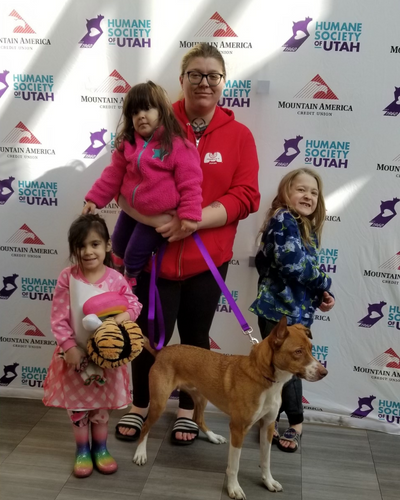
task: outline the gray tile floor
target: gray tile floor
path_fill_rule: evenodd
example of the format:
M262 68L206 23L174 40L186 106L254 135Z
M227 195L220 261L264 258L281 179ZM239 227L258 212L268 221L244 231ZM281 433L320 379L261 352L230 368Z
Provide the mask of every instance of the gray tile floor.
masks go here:
M71 473L75 447L66 411L44 407L40 401L6 398L0 398L0 500L102 500L121 499L160 500L164 499L217 500L228 498L225 486L225 471L228 452L228 445L212 445L202 435L193 446L177 447L170 444L169 437L174 420L175 410L170 406L152 430L148 443L148 463L141 468L133 464L131 459L137 444L117 441L111 431L107 445L120 466L117 473L110 476L101 475L96 471L87 479L76 479ZM273 447L272 458L272 474L285 487L282 493L269 493L262 484L260 477L257 429L253 428L246 438L242 453L239 480L249 500L264 499L288 500L398 500L400 496L400 437L375 432L329 426L305 424L301 450L293 454L284 453ZM206 419L210 429L229 437L228 417L219 413L207 412ZM114 411L111 416L110 432L114 427L123 411Z

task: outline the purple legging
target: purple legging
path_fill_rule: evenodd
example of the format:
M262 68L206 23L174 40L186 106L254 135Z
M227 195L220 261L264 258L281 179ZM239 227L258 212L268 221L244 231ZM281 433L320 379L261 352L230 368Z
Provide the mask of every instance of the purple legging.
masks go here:
M146 265L151 255L165 240L153 227L145 225L136 221L124 212L122 210L119 216L111 238L113 251L117 256L124 259L125 268L127 275L136 277Z

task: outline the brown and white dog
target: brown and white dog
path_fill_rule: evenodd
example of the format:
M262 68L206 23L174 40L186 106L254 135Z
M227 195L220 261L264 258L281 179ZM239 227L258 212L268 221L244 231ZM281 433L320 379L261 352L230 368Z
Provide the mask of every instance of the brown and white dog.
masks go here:
M309 329L299 324L288 327L284 316L279 323L265 340L253 347L249 355L226 355L187 345L174 345L165 347L156 354L146 342L145 347L157 357L151 369L149 378L150 394L150 404L148 416L143 426L138 446L133 461L140 466L147 462L146 446L149 430L161 415L173 390L179 388L190 394L195 404L194 420L210 441L217 444L227 442L223 436L217 435L207 428L204 421L204 412L207 400L231 417L230 424L230 445L227 471L227 486L229 497L236 499L244 499L245 495L238 481L239 462L243 441L245 436L254 423L261 421L260 440L262 480L269 491L282 491L282 485L273 479L270 470L270 453L275 421L280 407L282 386L294 375L309 381L318 381L327 375L327 370L311 355L311 333Z

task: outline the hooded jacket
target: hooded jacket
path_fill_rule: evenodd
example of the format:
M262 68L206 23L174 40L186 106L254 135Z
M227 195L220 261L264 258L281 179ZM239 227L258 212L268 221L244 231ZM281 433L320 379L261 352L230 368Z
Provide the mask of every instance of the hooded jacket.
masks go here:
M143 215L156 215L176 208L179 219L201 221L201 191L202 173L199 162L199 157L195 147L187 141L178 137L174 139L172 149L169 153L161 149L159 142L160 129L157 129L148 141L135 132L135 144L124 141L121 149L113 152L111 164L103 170L102 174L85 197L86 200L95 203L97 208L102 208L120 193L124 196L130 205Z
M226 224L221 227L198 230L199 234L212 259L217 267L230 260L233 254L232 249L239 220L244 219L259 208L260 196L258 186L258 158L254 139L249 129L235 120L233 112L228 109L217 107L213 117L203 134L197 147L200 158L203 175L202 191L203 201L202 206L205 207L214 202L219 202L225 207L227 214ZM188 237L180 241L168 244L162 263L160 276L167 279L177 280L186 279L209 269L192 237ZM173 105L175 115L185 132L190 143L196 144L194 132L185 111L185 104L183 99Z

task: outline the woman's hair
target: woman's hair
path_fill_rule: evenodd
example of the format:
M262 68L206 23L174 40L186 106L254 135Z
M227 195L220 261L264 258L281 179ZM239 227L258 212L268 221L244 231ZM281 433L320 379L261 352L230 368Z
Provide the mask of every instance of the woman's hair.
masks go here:
M265 231L271 218L281 209L288 209L294 216L298 222L300 232L303 242L307 246L312 245L311 232L317 235L319 246L321 242L322 229L325 221L326 210L323 195L323 185L320 176L311 169L305 167L291 171L282 178L278 187L278 193L272 202L271 206L266 215L266 218L260 230L260 234ZM308 174L316 180L318 187L318 197L315 211L309 216L303 216L297 213L290 205L290 190L293 182L296 177L302 174Z
M213 58L217 60L221 64L224 80L226 76L226 71L225 62L223 57L217 48L204 42L201 42L190 49L183 57L181 63L181 76L183 76L190 62L194 58L200 57L207 58Z
M98 214L86 214L80 216L72 223L68 233L69 251L69 258L72 264L77 264L82 270L82 265L80 251L90 231L94 230L105 243L107 245L110 239L109 231L105 222ZM111 252L106 252L104 263L107 267L112 267Z
M165 90L151 81L138 84L131 88L125 97L121 116L118 124L115 142L115 148L120 149L124 141L135 144L134 127L133 128L132 116L141 110L147 110L151 108L157 109L159 115L158 119L159 121L158 125L163 127L159 140L160 144L166 151L171 152L173 139L176 136L184 138L183 130L175 117L171 103Z

